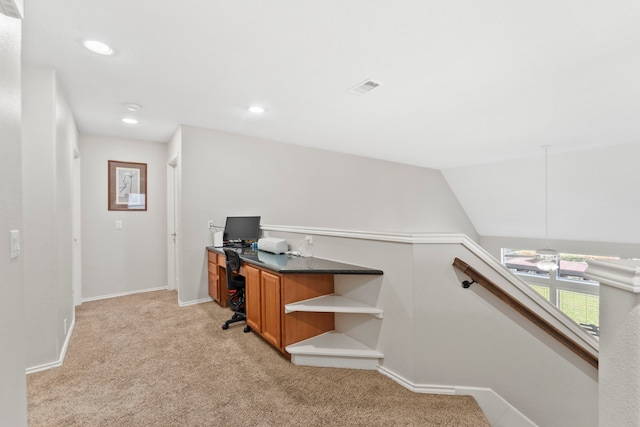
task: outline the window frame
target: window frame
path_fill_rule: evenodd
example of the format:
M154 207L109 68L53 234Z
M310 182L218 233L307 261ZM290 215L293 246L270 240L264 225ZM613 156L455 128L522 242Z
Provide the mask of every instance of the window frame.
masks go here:
M571 279L560 275L560 268L554 271L545 272L541 270L539 274L522 271L507 265L509 259L514 259L520 257L534 256L535 250L505 248L501 248L501 263L512 272L523 279L529 286L534 285L543 287L548 289L549 296L548 301L554 306L560 310L559 305L560 293L564 291L596 296L599 298L599 293L600 287L598 282L587 279ZM579 255L589 259L618 259L614 257L599 256L578 254L569 254L559 253L558 264L562 260L561 256L574 256ZM518 253L518 257L512 255L514 252Z

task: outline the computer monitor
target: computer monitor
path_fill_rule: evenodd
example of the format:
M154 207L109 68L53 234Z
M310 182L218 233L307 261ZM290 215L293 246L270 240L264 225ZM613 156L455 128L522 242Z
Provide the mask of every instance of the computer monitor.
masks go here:
M223 237L224 242L233 242L237 244L245 244L250 241L257 241L259 237L260 224L261 216L241 216L236 217L227 217Z

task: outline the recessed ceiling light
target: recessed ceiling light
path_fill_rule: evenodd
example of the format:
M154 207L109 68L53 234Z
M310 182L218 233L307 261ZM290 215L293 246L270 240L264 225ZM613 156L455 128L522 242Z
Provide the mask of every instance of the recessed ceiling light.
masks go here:
M95 53L103 55L110 55L114 52L112 48L106 44L102 42L94 40L84 40L84 46L88 49Z
M122 122L123 122L127 124L138 124L138 120L134 118L126 117L124 118L122 118Z
M135 112L135 111L139 111L141 108L142 107L138 104L134 103L128 103L125 105L127 110Z
M248 109L251 113L258 114L264 113L265 111L264 107L259 106L255 105L257 106L252 106Z

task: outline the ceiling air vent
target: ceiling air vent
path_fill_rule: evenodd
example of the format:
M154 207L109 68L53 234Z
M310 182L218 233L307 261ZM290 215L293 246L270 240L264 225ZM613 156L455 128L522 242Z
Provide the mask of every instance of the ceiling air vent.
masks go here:
M23 13L22 15L23 7L23 0L0 0L0 13L10 17L19 19L23 19Z
M382 85L382 83L381 82L370 79L369 79L351 88L349 91L356 94L360 95L365 94L378 87Z

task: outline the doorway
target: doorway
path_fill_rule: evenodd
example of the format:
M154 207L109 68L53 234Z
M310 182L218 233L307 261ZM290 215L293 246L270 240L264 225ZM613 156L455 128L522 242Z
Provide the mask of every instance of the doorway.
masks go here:
M179 168L178 156L177 154L168 162L167 173L167 200L168 204L167 209L167 217L168 237L167 242L168 258L167 285L169 290L176 290L178 293L178 299L180 302L180 284L181 280L180 255L180 232L179 228L180 220L180 211L179 207L180 203Z

